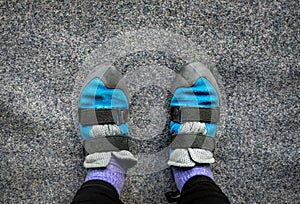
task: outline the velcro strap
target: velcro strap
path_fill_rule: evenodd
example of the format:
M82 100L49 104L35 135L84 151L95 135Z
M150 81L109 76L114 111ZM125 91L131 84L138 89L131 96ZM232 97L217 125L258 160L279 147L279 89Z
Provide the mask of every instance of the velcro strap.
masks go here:
M171 147L174 149L178 148L181 149L194 148L198 148L207 150L212 151L215 149L215 138L213 137L207 136L200 134L174 134L170 136L172 140Z
M122 109L87 109L79 108L78 111L79 118L79 122L83 125L92 125L111 124L122 124L127 122L128 114L128 110Z
M97 152L107 152L112 151L129 150L128 141L128 137L126 136L108 136L104 137L93 137L83 141L83 145L85 150L88 154L91 154Z
M219 107L215 108L207 108L189 107L171 107L171 120L178 123L189 122L199 122L214 123L218 123L220 118L220 111Z

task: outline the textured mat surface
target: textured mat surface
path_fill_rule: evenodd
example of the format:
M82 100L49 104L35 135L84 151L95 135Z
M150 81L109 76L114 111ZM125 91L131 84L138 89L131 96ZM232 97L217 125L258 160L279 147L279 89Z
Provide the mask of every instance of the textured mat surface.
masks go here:
M202 47L200 58L207 59L218 71L223 83L222 88L225 100L225 123L220 135L214 168L215 180L233 203L296 203L300 201L299 112L299 3L295 1L242 1L238 2L226 1L156 1L130 2L114 1L64 1L66 2L49 1L42 3L35 1L1 1L1 109L0 122L1 126L0 149L0 199L2 203L69 203L84 179L85 171L82 166L82 154L79 136L75 126L73 114L73 101L77 91L79 74L86 71L85 60L104 43L129 31L156 29L178 34ZM167 117L168 92L161 87L173 77L163 67L167 67L171 70L179 70L184 61L181 57L157 50L142 51L128 54L114 61L115 66L126 73L139 67L148 70L128 76L132 99L130 121L137 126L132 127L133 136L140 141L132 144L132 150L136 153L150 154L152 173L128 176L121 197L125 203L166 203L164 192L176 189L169 170L165 168L156 169L162 165L150 153L159 152L168 146ZM135 76L143 78L147 85L136 86ZM160 83L151 84L151 77ZM139 172L150 170L140 167Z

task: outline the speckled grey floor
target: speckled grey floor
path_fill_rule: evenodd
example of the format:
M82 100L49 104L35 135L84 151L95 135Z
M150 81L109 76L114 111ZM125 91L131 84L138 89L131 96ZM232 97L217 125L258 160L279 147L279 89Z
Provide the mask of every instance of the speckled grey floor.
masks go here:
M110 1L65 1L65 3L50 1L43 3L36 1L1 1L1 114L0 161L1 165L0 184L0 203L69 203L82 182L85 174L82 164L80 139L74 123L72 106L78 73L85 69L84 62L97 47L109 39L128 31L153 28L179 34L201 46L219 72L223 82L223 89L226 101L226 115L224 127L221 132L216 153L217 162L214 167L216 181L233 203L300 203L299 114L299 2L290 0L282 1L172 1L157 1L147 0L138 3L112 0ZM151 174L128 176L121 198L126 203L166 203L164 192L176 189L168 168ZM133 68L139 65L160 64L175 70L181 65L181 60L176 56L171 56L155 51L135 53L114 62L119 69ZM135 91L133 95L131 117L141 128L150 120L138 113L146 102L151 105L166 105L165 92L154 85ZM167 146L166 127L160 136L133 144L133 151L152 152ZM157 97L149 97L154 92Z

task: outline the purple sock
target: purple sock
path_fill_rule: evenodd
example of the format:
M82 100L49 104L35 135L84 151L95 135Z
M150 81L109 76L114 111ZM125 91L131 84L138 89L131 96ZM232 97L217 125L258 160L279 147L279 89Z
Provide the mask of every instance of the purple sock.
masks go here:
M181 191L185 183L191 178L195 176L200 175L206 176L214 180L212 172L209 164L202 164L204 165L199 165L192 167L194 168L178 167L172 167L173 173L177 187L181 193Z
M101 180L109 183L114 186L120 196L120 193L124 185L125 179L125 175L124 171L121 166L117 163L117 160L113 157L112 156L109 164L106 168L102 169L89 169L87 173L87 175L85 179L85 182L92 180Z

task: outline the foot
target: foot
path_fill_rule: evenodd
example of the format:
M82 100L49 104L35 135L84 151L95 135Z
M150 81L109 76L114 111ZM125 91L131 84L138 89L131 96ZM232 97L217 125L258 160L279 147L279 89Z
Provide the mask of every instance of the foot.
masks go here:
M97 66L87 78L83 86L80 97L78 106L79 122L82 139L84 148L87 155L85 158L84 164L85 168L98 168L108 166L112 156L125 168L131 167L136 164L136 160L133 155L129 152L128 145L128 138L130 137L127 120L129 104L126 89L124 84L119 81L122 79L122 74L113 67L111 66Z
M220 98L219 89L215 79L211 72L203 64L195 62L185 66L176 79L174 83L173 94L170 105L171 111L170 132L172 136L172 142L168 164L177 167L193 167L198 164L209 164L214 162L213 153L215 146L215 137L218 125L220 113Z

